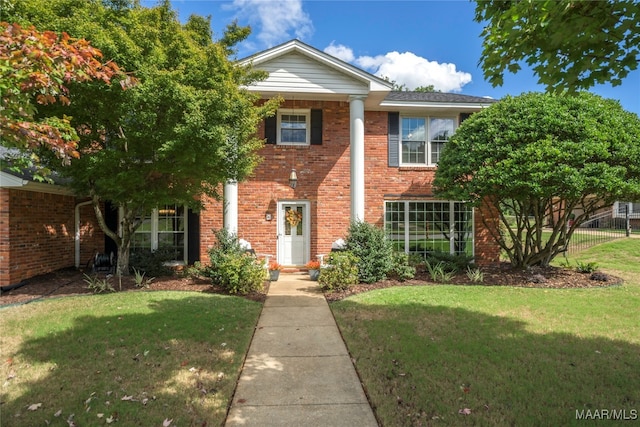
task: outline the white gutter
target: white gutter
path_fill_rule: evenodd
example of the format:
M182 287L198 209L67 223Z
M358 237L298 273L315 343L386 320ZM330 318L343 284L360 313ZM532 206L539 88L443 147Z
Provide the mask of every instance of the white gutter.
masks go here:
M78 268L80 267L80 245L81 241L80 230L80 207L88 205L92 203L91 199L90 201L81 202L75 205L75 234L74 238L75 248L75 267Z

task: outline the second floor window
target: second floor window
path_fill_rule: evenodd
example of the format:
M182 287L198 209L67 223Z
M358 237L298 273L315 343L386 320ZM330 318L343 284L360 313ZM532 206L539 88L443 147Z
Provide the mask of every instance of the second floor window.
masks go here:
M310 141L310 117L310 110L288 110L284 109L278 111L278 125L277 129L278 135L277 139L279 144L288 145L308 145Z
M421 117L402 117L401 122L401 164L406 165L418 165L433 166L437 165L442 150L445 144L453 134L455 129L455 118Z

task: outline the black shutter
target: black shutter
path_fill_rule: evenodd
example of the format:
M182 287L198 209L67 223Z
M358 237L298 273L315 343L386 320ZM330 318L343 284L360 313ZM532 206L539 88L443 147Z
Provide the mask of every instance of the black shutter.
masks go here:
M399 112L388 112L388 167L399 167L400 160L399 157Z
M187 248L187 261L189 265L193 265L196 261L200 261L200 215L189 208L187 219L188 223Z
M459 118L459 125L463 123L462 122L469 118L473 113L460 113Z
M322 145L322 137L323 117L321 109L312 109L310 118L311 122L310 127L310 145Z
M264 124L266 143L269 144L276 144L277 134L277 120L276 116L272 116L274 117L269 117L265 118L265 126Z

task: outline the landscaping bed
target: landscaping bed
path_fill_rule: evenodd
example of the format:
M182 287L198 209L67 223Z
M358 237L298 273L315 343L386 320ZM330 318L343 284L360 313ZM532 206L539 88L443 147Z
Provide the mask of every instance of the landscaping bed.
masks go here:
M39 276L26 280L25 285L0 294L0 306L30 302L44 298L89 294L94 293L86 286L84 272L70 268ZM223 289L212 285L210 280L203 278L194 278L177 275L171 276L154 278L148 288L140 288L135 286L134 276L123 277L121 291L184 291L227 294ZM244 297L261 303L266 297L269 282L265 282L264 291L251 293ZM119 292L120 288L117 277L111 277L110 284Z
M482 283L474 282L464 273L459 273L446 283L434 282L426 272L418 272L414 279L402 282L395 280L386 280L370 284L360 284L353 286L346 290L327 293L326 298L330 301L337 301L352 295L372 290L397 286L417 286L447 284L462 285L493 286L511 286L531 288L567 289L576 288L596 288L620 285L624 282L621 278L607 274L602 278L607 277L606 281L592 279L592 273L581 273L574 269L559 267L533 267L527 270L512 269L509 263L503 263L496 266L481 268L484 276Z

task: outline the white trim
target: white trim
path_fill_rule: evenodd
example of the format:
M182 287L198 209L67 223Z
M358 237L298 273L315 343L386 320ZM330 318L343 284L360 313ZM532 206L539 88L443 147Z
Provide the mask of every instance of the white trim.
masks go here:
M319 50L298 40L291 40L280 45L258 53L239 61L240 66L246 66L251 64L256 66L291 52L297 52L350 76L355 79L368 84L370 91L377 91L390 92L394 84L373 75L337 58Z
M453 135L459 126L459 118L455 116L435 115L420 115L400 114L399 123L399 136L398 140L399 148L399 167L437 167L438 163L433 161L432 156L432 141L430 136L431 132L431 120L444 119L453 121ZM403 162L403 131L402 124L404 118L410 118L423 119L425 123L424 135L425 151L425 163L407 163ZM420 143L424 141L416 141Z
M410 228L408 225L410 216L408 207L410 203L448 203L449 205L450 228L449 233L449 254L455 253L455 203L466 203L461 201L444 200L436 199L412 199L390 200L383 200L383 228L386 234L387 216L387 203L400 203L404 205L404 252L409 253L408 243L410 242ZM475 222L475 208L472 208L470 221L471 223L471 234L470 242L472 246L471 256L475 257L475 235L476 231Z
M276 123L276 145L291 146L310 146L311 113L311 109L305 108L296 109L294 108L285 108L281 109L278 109ZM282 115L290 115L305 116L305 142L281 142L282 119Z
M20 178L0 170L0 188L5 188L28 191L70 196L74 195L72 190L66 187L58 185L32 181Z

